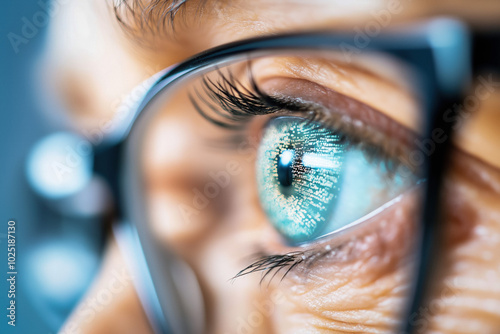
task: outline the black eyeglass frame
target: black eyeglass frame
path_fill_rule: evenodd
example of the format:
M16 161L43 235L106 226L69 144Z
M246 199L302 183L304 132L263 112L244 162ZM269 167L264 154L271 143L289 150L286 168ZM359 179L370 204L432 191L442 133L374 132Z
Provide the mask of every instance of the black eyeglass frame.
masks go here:
M140 267L141 298L153 327L157 333L186 333L193 332L189 317L189 310L183 310L174 317L164 310L167 302L176 304L181 296L174 296L168 301L158 299L158 278L151 274L150 250L143 242L133 222L139 215L132 212L134 199L123 195L135 192L127 176L134 172L129 169L131 162L127 160L129 136L147 108L159 94L187 76L195 75L218 64L238 58L242 59L249 54L306 50L323 50L340 51L344 50L379 51L403 60L424 74L421 86L425 94L424 108L426 121L425 136L431 138L433 129L442 129L447 139L452 137L453 122L443 120L443 113L456 103L460 103L464 92L470 83L471 62L469 57L470 47L470 37L466 28L456 20L440 19L397 31L389 31L373 37L368 44L361 49L354 44L355 37L353 33L312 32L257 38L224 45L202 53L178 65L165 73L154 83L138 106L131 114L124 127L114 134L115 142L96 148L95 171L107 179L117 200L118 223L115 228L116 233L133 251L135 265ZM437 143L434 151L426 160L423 166L427 176L424 192L425 199L422 216L420 220L421 237L418 241L418 253L413 292L409 300L406 320L420 308L424 301L434 257L430 256L439 249L438 240L440 221L439 200L442 177L446 167L446 159L449 149L450 139L442 143ZM404 333L410 333L414 330L409 321L404 321ZM180 321L186 324L173 324ZM165 282L162 278L162 284L172 284ZM175 290L175 284L169 288Z

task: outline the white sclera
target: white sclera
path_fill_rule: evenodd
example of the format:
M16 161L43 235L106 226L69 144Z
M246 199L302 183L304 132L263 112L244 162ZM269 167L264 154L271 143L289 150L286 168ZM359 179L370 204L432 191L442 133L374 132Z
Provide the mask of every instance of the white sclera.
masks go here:
M333 212L326 230L330 232L343 227L359 219L368 214L395 198L407 189L414 179L406 179L397 173L391 177L388 176L388 172L382 163L375 164L367 160L365 154L359 150L352 150L345 153L343 168L343 172L341 178L341 189L336 204L336 208Z

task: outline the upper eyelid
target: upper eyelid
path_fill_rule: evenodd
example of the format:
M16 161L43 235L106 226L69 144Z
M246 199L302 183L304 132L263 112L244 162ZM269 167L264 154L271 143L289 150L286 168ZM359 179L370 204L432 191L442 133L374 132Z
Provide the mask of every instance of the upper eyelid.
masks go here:
M384 113L355 98L306 78L285 76L276 73L272 78L259 78L259 82L254 78L255 64L251 61L247 64L249 85L244 84L234 76L229 67L226 74L217 69L218 79L214 80L204 75L203 79L202 90L208 97L226 112L225 119L238 121L252 113L256 115L268 114L283 110L292 111L308 111L308 109L322 107L326 110L334 111L366 124L374 125L372 120L376 118L379 124L375 124L377 129L391 137L401 140L406 140L408 132L414 138L416 133L403 125L392 119ZM242 108L240 105L229 105L236 100L244 100L251 103L251 107L266 109L262 112L256 114L254 110L243 110L244 115L240 114L235 115L234 109ZM277 90L264 89L264 84L277 78L286 83ZM206 102L198 91L194 91L200 100L206 104ZM321 93L314 96L304 96L304 92ZM294 89L289 83L300 83L299 89ZM319 95L328 96L318 102ZM213 110L214 105L207 105ZM379 78L374 73L370 75ZM227 99L232 99L229 104ZM243 105L246 109L248 104Z
M388 116L364 103L326 87L304 79L276 78L257 83L249 65L249 85L245 85L228 70L227 74L218 69L216 79L203 76L201 92L195 88L194 94L190 94L191 102L200 115L211 122L221 127L237 129L244 129L250 119L257 115L270 115L279 116L292 113L299 113L306 118L336 130L340 130L349 135L360 144L370 145L385 157L394 159L396 162L408 165L407 151L410 144L417 136L414 132L393 120ZM262 89L271 82L279 80L278 89ZM201 105L196 102L197 98L209 111L204 110ZM304 92L308 92L309 96L305 96ZM213 115L209 115L210 110Z
M332 59L319 56L319 58L283 57L275 57L268 59L257 59L252 64L252 69L259 74L259 83L267 81L271 78L283 78L301 80L312 82L363 103L389 116L401 124L418 132L420 128L419 123L421 115L419 105L419 92L416 86L418 82L418 73L394 60L389 61L385 56L364 55L362 59L353 59L351 63L346 63L337 59L334 52ZM368 60L371 62L364 62L360 60ZM382 64L376 62L381 59Z
M354 123L368 125L372 126L389 137L399 140L407 141L413 139L418 133L394 120L383 112L363 102L320 84L310 80L278 77L274 79L274 86L279 86L279 89L272 88L263 90L268 94L285 99L292 99L304 105L309 105L309 108L323 109L326 112L338 117L348 117L352 119ZM267 86L271 80L267 80ZM408 138L409 134L412 138Z
M387 63L388 61L382 57L374 57L371 55L363 59L361 57L353 59L348 63L333 57L332 59L328 58L314 58L314 61L307 61L308 58L304 58L292 57L292 62L283 62L281 58L275 58L280 66L274 66L273 71L277 71L272 76L289 76L307 80L314 77L319 72L318 69L323 73L328 72L335 73L337 76L345 78L344 74L348 73L348 77L355 73L363 76L363 77L377 80L377 82L385 84L399 90L405 85L405 81L401 77L401 72L409 72L409 70L402 67L395 62L389 66ZM379 71L374 71L378 68L372 65L370 69L364 64L369 57L370 63L377 62L383 66L385 70L383 74ZM259 63L258 60L253 64L253 68L258 68ZM298 61L300 66L296 65Z
M278 85L281 91L279 96L283 99L289 99L293 102L302 105L304 110L310 110L315 112L316 121L327 127L343 132L365 144L369 144L380 149L388 157L394 158L401 162L408 164L407 154L418 134L379 111L361 102L323 86L307 80L285 78L292 85L282 84ZM314 96L307 96L302 92L313 92ZM293 99L287 96L294 96ZM274 91L274 96L278 96Z

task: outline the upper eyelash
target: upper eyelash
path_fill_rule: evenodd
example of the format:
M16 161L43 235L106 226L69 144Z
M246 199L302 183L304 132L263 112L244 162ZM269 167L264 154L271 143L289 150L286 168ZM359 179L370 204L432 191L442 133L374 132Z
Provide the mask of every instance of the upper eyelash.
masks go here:
M307 122L314 123L324 127L331 128L349 135L350 146L355 146L364 151L368 159L381 161L391 177L399 167L403 165L412 169L413 165L408 163L406 147L398 141L390 141L384 140L384 135L367 124L356 122L345 115L335 114L327 111L321 105L299 99L293 99L283 96L271 96L262 91L256 82L251 70L251 63L248 67L249 79L249 88L243 84L230 71L226 74L218 70L217 82L204 75L202 82L202 90L210 100L204 97L198 90L194 90L196 97L215 115L211 116L203 109L190 92L189 96L191 103L200 115L213 124L227 129L238 130L244 129L247 123L255 116L277 114L281 115L299 113ZM240 138L236 134L235 138Z
M244 85L229 71L226 75L219 70L218 81L214 81L206 76L202 78L202 88L204 93L212 100L208 101L198 90L194 90L198 99L216 115L224 119L221 120L209 115L198 103L191 93L189 96L190 101L200 115L212 123L225 128L232 129L239 129L243 128L246 122L254 116L275 114L275 113L286 110L290 112L306 111L309 109L304 106L295 105L288 101L283 100L265 93L259 88L253 76L251 71L249 71L249 77L250 89Z

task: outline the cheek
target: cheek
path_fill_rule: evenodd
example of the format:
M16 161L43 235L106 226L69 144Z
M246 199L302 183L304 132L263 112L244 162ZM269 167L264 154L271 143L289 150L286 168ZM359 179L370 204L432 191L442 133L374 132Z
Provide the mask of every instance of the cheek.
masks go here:
M452 169L445 182L442 250L437 259L437 264L433 273L430 295L423 307L407 321L419 332L426 331L468 333L475 332L494 333L500 324L500 289L496 288L500 275L500 257L495 250L500 249L500 172L466 155L456 154L453 160ZM415 237L415 229L398 217L409 217L398 209L383 220L390 226L365 235L328 258L305 275L298 270L283 282L280 289L287 289L286 300L278 309L276 321L285 332L301 328L304 332L353 331L368 332L393 329L399 324L401 314L396 310L402 310L405 305L409 284L409 275L412 265L410 254L413 250L411 244Z
M278 323L285 333L300 328L305 332L339 331L356 332L372 332L376 330L384 330L395 329L404 307L409 285L409 274L413 264L411 256L413 252L413 241L415 237L415 225L411 218L416 216L415 196L410 197L381 214L369 229L336 248L332 247L333 251L316 262L309 268L296 270L283 281L279 288L287 290L285 303L279 307Z
M497 333L500 325L500 290L497 285L500 278L500 257L498 251L500 244L500 177L499 171L465 154L456 154L453 160L453 170L445 182L446 207L445 218L446 216L445 245L437 266L431 298L428 302L427 313L418 315L417 320L427 318L432 320L419 323L419 327L426 331L432 329L439 332L476 333Z

